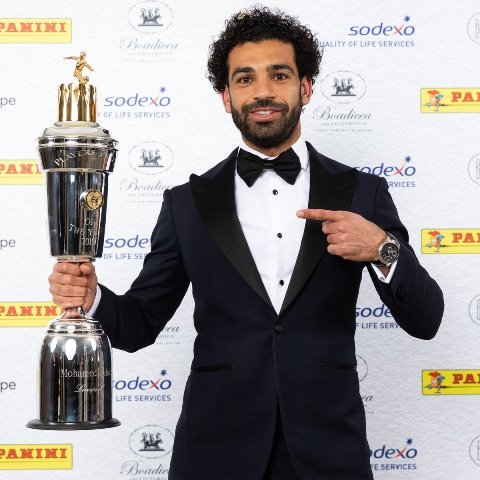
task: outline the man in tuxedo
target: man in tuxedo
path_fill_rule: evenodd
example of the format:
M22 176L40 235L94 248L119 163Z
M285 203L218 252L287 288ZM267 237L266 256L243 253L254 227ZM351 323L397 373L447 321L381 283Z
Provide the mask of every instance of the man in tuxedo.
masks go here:
M152 238L152 248L137 279L124 295L117 295L98 283L93 265L58 264L49 279L54 301L63 308L81 303L99 319L114 346L131 352L153 343L180 304L190 282L195 302L194 323L197 331L191 373L186 384L182 412L178 421L169 479L178 480L372 480L363 406L359 393L354 341L356 304L363 268L367 268L380 297L401 327L415 337L430 339L436 334L443 312L443 292L418 262L383 178L358 171L319 154L301 135L300 113L310 100L321 57L316 37L293 17L261 7L235 14L210 49L209 78L241 133L242 141L229 157L201 176L192 175L189 182L165 192L163 205Z

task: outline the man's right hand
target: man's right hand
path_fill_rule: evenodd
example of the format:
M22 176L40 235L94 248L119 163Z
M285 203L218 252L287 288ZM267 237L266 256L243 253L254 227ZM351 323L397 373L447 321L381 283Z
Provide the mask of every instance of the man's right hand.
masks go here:
M94 264L87 262L79 265L74 263L60 262L55 265L52 273L49 277L50 289L54 303L63 309L74 307L83 306L84 310L88 312L92 306L96 295L97 279Z

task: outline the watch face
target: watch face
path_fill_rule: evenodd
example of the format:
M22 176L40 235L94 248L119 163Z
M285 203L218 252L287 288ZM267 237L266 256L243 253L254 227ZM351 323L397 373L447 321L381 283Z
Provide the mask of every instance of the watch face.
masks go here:
M382 248L380 254L383 260L386 262L390 263L394 261L398 258L399 253L399 249L397 245L393 243L386 243Z

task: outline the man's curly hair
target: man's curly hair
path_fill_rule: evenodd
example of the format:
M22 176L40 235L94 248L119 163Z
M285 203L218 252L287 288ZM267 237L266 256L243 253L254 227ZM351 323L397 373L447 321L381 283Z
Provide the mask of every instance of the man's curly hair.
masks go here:
M208 64L208 77L215 91L219 93L223 91L228 84L228 55L233 48L247 42L258 42L271 39L276 39L293 45L295 53L295 59L300 78L307 76L314 82L318 74L323 51L319 48L318 41L310 29L300 23L296 17L290 16L279 10L272 11L268 7L257 5L253 8L243 10L233 15L226 23L226 28L210 46Z

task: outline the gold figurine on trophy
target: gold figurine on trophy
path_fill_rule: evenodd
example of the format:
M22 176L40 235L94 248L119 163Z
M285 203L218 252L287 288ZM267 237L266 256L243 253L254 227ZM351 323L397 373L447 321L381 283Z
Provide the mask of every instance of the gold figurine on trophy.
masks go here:
M68 56L63 59L70 59L77 60L74 71L73 76L77 78L79 82L79 84L84 85L89 81L89 76L83 76L83 72L82 72L85 67L92 71L94 71L85 59L87 52L81 51L79 57L73 56Z
M71 83L66 86L62 83L59 88L58 105L58 121L65 121L96 122L96 88L92 85L87 85L89 77L83 75L83 69L86 68L91 71L93 70L86 60L86 51L81 51L79 56L68 56L63 58L76 60L76 63L73 75L78 81L78 86Z

